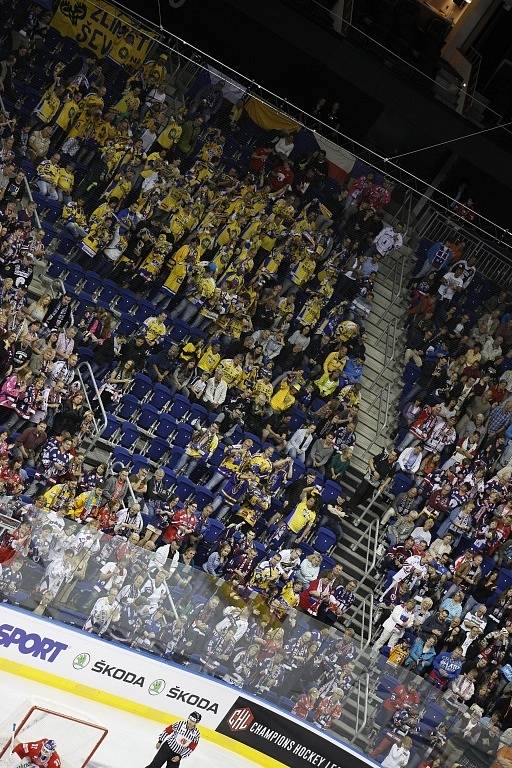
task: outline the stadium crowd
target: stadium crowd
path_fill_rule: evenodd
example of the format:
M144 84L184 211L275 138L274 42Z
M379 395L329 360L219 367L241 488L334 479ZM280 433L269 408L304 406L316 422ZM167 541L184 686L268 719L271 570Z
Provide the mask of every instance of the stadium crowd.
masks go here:
M509 747L511 674L510 657L512 627L511 512L509 498L511 483L512 403L510 393L512 363L511 298L509 291L484 290L473 261L463 257L463 245L447 241L427 244L412 279L400 416L394 444L370 461L367 476L356 491L357 499L368 498L374 488L388 484L392 503L380 519L386 536L382 561L381 626L373 645L373 655L384 654L392 665L419 673L442 693L442 701L464 712L460 736L474 746L483 742L490 752L500 747L496 765L505 764ZM385 725L371 755L379 756L389 744L389 733L404 737L417 726L418 694L403 702L398 688L380 714ZM464 750L463 739L449 750L451 759L459 760ZM398 463L399 473L387 472L389 456Z
M373 285L381 261L403 245L403 227L386 216L394 185L370 172L333 188L324 152L297 153L293 135L267 135L223 98L223 83L206 81L182 94L168 87L174 73L166 52L127 72L107 58L100 62L57 35L39 6L3 4L4 34L0 91L7 112L1 126L0 485L2 511L21 523L0 546L1 598L62 616L89 631L159 653L278 698L277 688L296 713L326 728L342 715L343 699L352 687L357 652L349 622L357 586L330 555L343 535L343 520L377 493L390 493L393 503L382 520L389 546L382 559L384 620L373 650L389 649L389 663L428 677L448 706L469 705L453 729L451 763L460 758L457 736L479 713L479 734L497 733L485 751L502 750L499 729L511 727L507 670L512 589L503 588L512 515L508 510L509 371L512 367L512 322L505 293L479 301L475 265L464 257L464 243L434 243L414 276L406 354L406 380L396 444L370 461L368 471L349 501L341 486L354 447L365 353L364 325L372 309ZM399 681L379 712L374 752L387 768L407 765L411 756L410 733L420 744L420 704ZM34 270L41 262L66 292L35 292ZM198 578L223 580L226 599L193 591ZM77 366L89 361L98 386ZM433 761L443 752L429 736Z

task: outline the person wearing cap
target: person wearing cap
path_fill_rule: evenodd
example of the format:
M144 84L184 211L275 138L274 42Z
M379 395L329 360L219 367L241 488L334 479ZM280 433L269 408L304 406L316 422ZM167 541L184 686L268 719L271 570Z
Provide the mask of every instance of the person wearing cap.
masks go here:
M197 747L200 739L200 735L197 725L201 719L201 715L195 711L190 714L186 720L179 721L168 726L160 735L156 746L157 752L153 760L145 768L170 768L171 765L179 765L182 759L188 757Z

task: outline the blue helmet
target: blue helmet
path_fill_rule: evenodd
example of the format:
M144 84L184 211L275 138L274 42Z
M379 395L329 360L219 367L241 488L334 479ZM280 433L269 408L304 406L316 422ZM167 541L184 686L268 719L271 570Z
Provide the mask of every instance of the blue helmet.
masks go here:
M46 739L44 742L43 747L47 752L52 753L56 751L56 746L57 746L55 741L51 739Z

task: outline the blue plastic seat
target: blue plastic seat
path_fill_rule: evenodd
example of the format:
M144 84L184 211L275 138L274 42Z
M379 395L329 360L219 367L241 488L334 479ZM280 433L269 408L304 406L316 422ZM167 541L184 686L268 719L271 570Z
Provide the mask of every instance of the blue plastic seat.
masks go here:
M196 487L194 483L187 477L183 476L179 476L176 489L174 494L182 501L184 501L190 497L192 497L195 495Z
M74 292L78 290L79 286L82 284L85 279L85 273L79 266L69 264L68 267L68 273L66 276L64 281L66 286L69 290ZM90 294L85 294L91 299L92 301L92 296Z
M208 544L211 545L218 541L225 528L224 524L220 521L214 518L210 517L202 533L203 541Z
M68 239L70 238L61 234L61 238L57 249L58 253L64 256L68 256L71 252L76 246L75 240Z
M184 396L179 394L175 394L171 405L169 409L169 413L178 421L182 421L186 415L190 412L191 404L189 400Z
M63 279L68 271L68 263L64 259L59 256L54 254L49 261L49 266L47 270L47 275L54 279Z
M335 502L339 496L344 496L342 488L338 484L331 480L327 480L323 487L321 496L322 500L325 504L331 504Z
M90 271L86 271L84 277L85 281L83 285L83 288L87 293L94 294L98 292L102 285L101 278L94 272Z
M337 541L337 537L331 529L324 527L320 527L317 533L314 541L312 545L315 550L323 554L330 551Z
M119 296L116 305L116 310L121 313L134 314L138 306L138 303L135 297L128 292L122 289L119 289Z
M159 411L167 410L173 398L172 394L169 388L161 384L154 384L151 394L147 402Z
M159 312L152 303L144 300L140 300L137 307L134 317L137 322L141 325L148 317L155 316Z
M139 415L137 419L137 426L142 429L148 432L151 432L156 423L159 421L159 413L156 408L149 404L144 404Z
M80 362L85 361L90 362L94 362L94 356L93 351L88 347L80 346L76 349Z
M174 445L172 448L170 457L166 463L168 468L171 470L177 465L181 457L185 452L184 448Z
M132 454L131 459L132 471L135 473L139 471L139 469L145 468L148 469L150 468L150 464L148 460L144 455L140 454Z
M119 286L112 281L104 279L99 278L99 275L98 278L100 281L101 291L99 297L102 301L109 303L111 305L117 297L119 293Z
M172 416L168 414L161 414L154 431L154 434L160 438L168 442L172 442L172 439L178 428L178 424Z
M393 480L392 485L389 491L391 495L395 496L401 493L406 492L414 485L414 479L410 475L401 472L397 472Z
M151 379L147 376L138 372L134 377L129 393L141 401L150 393L154 385Z
M134 416L139 407L139 401L137 397L131 394L124 394L122 397L115 411L117 417L128 421L135 420Z
M241 439L251 439L253 442L253 450L260 450L262 446L262 444L261 439L255 434L247 431L243 433L243 438Z
M172 489L176 486L177 482L177 477L174 472L167 467L162 467L164 474L164 480L163 478L164 487L168 490Z
M208 462L209 466L214 468L219 466L222 460L225 448L225 446L220 442L218 446L215 450L211 456L209 457Z
M106 426L101 435L101 438L109 442L112 442L114 435L119 431L121 427L121 423L119 420L109 413L107 413L106 416L107 422Z
M169 330L169 338L174 342L180 344L186 339L190 336L190 328L184 323L177 319L173 319L171 328Z
M320 569L322 571L327 571L332 570L332 568L336 565L336 561L331 557L327 555L323 555L321 564Z
M154 438L148 445L145 450L145 454L151 462L160 463L164 462L164 458L169 451L169 447L166 441L159 438Z
M290 412L291 419L288 425L287 429L292 433L298 429L302 427L302 426L306 420L306 416L302 410L295 405Z
M132 460L132 454L126 449L117 445L113 450L112 455L112 465L115 470L119 471L120 467L128 468L131 464Z
M119 441L121 446L128 449L133 447L139 438L139 434L137 429L135 425L129 422L124 422L121 427L121 436Z
M194 430L189 424L185 423L181 423L177 425L177 433L174 439L174 446L182 448L186 448L190 441Z
M209 421L209 414L208 410L204 407L198 404L191 404L189 421L197 420L202 426L207 424Z
M202 510L205 506L212 503L216 495L210 491L206 488L198 484L195 489L195 498L198 505L198 508Z
M132 316L123 315L117 327L117 334L119 335L128 337L132 335L137 332L139 328L139 324L134 320Z

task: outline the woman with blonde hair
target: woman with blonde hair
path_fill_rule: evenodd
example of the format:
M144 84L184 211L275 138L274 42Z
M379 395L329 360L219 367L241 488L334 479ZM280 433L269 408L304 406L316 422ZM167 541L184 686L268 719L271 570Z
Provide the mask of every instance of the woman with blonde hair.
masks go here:
M397 744L393 744L388 754L380 764L385 768L404 768L408 763L412 746L412 741L410 737L406 736Z

